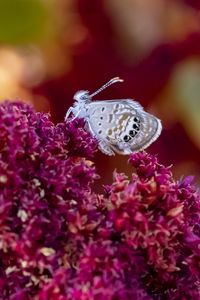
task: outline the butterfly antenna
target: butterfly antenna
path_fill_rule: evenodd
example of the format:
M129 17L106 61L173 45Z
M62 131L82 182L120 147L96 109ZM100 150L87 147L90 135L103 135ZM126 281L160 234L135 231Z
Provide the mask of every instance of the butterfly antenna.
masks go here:
M124 80L118 77L115 77L113 78L105 84L92 94L89 96L92 97L99 93L103 90L107 88L109 86L115 83L119 82L123 82Z

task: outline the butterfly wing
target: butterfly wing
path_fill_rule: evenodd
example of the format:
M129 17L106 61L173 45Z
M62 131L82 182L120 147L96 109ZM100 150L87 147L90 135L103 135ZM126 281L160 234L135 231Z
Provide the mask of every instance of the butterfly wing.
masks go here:
M160 120L154 116L144 111L142 106L137 102L129 99L115 100L95 101L88 104L87 109L88 116L87 120L89 129L94 136L99 140L101 149L104 153L112 155L113 151L122 154L128 154L139 151L148 147L151 143L157 139L160 134L162 128ZM109 154L109 149L111 150Z

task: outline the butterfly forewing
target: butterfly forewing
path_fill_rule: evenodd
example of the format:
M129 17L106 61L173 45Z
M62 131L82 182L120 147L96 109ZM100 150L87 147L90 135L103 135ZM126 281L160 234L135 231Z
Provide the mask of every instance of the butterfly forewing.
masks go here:
M99 140L103 141L112 149L116 152L122 154L127 154L141 150L148 146L159 136L161 129L160 121L155 117L145 112L140 104L130 99L124 100L114 100L96 101L92 102L87 105L87 112L89 117L87 119L89 129L94 136Z
M120 140L122 143L122 140L120 136L124 130L124 129L129 121L130 117L136 115L136 109L130 109L130 105L125 101L115 100L109 101L96 101L89 104L88 107L89 122L92 129L94 133L102 138L110 140Z

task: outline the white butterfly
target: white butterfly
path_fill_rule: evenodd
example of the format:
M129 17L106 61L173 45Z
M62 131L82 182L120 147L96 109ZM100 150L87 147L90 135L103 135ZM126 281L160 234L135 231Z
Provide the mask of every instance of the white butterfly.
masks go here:
M157 139L161 132L162 128L161 121L154 116L144 111L143 107L137 102L130 99L103 100L101 101L92 101L92 97L100 92L112 84L118 82L124 81L118 77L115 77L108 82L91 95L90 95L88 91L78 91L74 96L75 104L66 112L65 120L68 120L70 113L74 114L72 119L78 118L76 117L83 118L86 122L85 128L98 140L98 148L104 153L108 155L113 155L117 153L125 155L145 149L147 147Z

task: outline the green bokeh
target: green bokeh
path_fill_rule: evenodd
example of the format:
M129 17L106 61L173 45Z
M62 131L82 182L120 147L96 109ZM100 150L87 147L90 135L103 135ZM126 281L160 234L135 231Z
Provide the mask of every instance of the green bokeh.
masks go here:
M17 44L33 42L37 41L41 39L46 35L48 27L48 18L49 20L48 11L46 5L42 0L0 0L0 43L13 43Z

